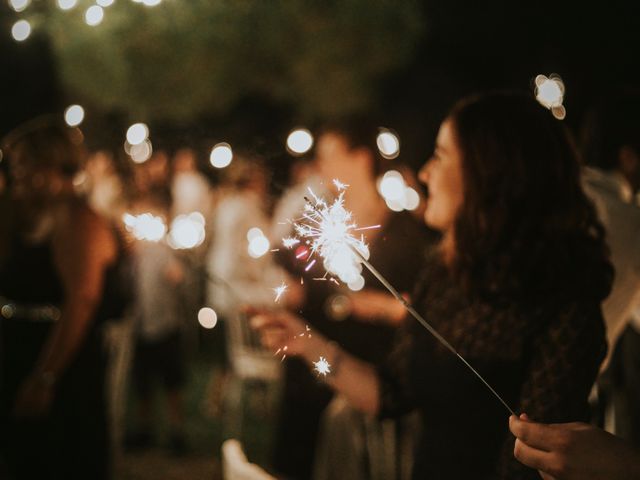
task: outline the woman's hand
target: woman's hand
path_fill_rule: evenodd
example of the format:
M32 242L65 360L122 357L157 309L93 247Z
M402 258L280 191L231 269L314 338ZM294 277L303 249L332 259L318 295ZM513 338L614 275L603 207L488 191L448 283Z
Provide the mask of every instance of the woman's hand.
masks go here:
M599 479L617 480L619 479L640 478L640 454L622 440L602 430L584 423L544 424L531 422L524 414L519 418L512 416L509 422L510 429L516 437L514 455L520 462L539 471L543 479L568 480L578 479L582 480Z
M251 312L251 327L257 330L260 334L261 340L264 346L279 354L295 356L304 356L310 348L313 339L313 335L311 331L304 322L302 318L285 310L269 311L264 310Z
M366 289L361 291L350 293L349 296L351 303L352 314L359 319L365 321L386 323L392 325L398 325L405 318L406 312L404 307L401 302L388 293L371 289Z

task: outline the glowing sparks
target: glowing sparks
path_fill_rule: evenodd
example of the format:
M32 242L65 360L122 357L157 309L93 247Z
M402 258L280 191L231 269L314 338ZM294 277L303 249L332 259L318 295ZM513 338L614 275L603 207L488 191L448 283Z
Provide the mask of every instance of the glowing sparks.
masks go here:
M369 259L369 250L363 238L357 238L353 235L359 228L352 220L352 214L344 208L344 190L341 191L337 199L333 203L329 204L317 196L309 189L310 196L313 200L308 199L302 218L293 223L296 234L299 239L306 239L310 252L300 253L300 258L308 255L309 261L304 271L309 271L315 264L317 260L313 255L318 254L323 260L323 267L329 274L334 275L343 283L349 283L354 281L359 277L362 270L361 258ZM342 189L348 186L336 180L336 185Z
M279 302L280 299L287 289L289 287L283 281L280 286L276 287L273 289L275 294L275 302Z
M310 338L312 337L311 328L307 325L305 325L305 331L293 336L293 339L300 338ZM278 349L274 354L276 356L282 354L281 361L283 361L287 358L288 345L284 345L284 346Z
M337 179L333 179L333 183L337 190L340 191L346 190L347 186L348 187L350 186L341 182Z
M330 373L331 373L331 366L326 359L322 356L320 356L319 360L316 362L314 362L314 370L319 374L325 376Z
M299 243L300 243L300 240L296 238L288 237L287 238L283 238L282 242L284 247L289 248L290 248Z

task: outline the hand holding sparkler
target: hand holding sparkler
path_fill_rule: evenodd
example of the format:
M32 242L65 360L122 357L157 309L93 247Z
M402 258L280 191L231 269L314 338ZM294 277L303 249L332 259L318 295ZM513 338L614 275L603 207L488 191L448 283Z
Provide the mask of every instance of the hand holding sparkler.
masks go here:
M255 314L251 320L251 326L259 331L263 344L279 355L286 356L297 356L303 358L318 375L347 397L352 404L364 412L374 415L378 413L379 405L379 381L374 367L350 355L333 342L330 341L320 334L309 330L302 318L285 311L262 311Z
M303 319L296 315L285 310L256 310L251 318L251 327L258 331L264 346L274 351L276 355L299 356L312 358L316 355L322 354L321 337L316 341L315 336L311 334Z

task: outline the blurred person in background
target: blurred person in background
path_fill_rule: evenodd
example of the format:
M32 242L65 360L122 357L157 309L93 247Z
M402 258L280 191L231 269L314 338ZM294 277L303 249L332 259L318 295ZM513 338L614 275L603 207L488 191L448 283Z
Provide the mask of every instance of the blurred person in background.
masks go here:
M195 318L199 309L205 302L207 284L205 259L210 239L207 230L211 230L209 223L213 204L213 193L209 180L198 168L198 158L195 150L187 146L177 149L172 159L172 172L170 185L172 202L171 215L174 221L179 215L188 215L196 212L201 215L205 223L205 237L200 245L194 248L184 249L179 251L184 267L184 278L183 283L184 301L183 308L186 318ZM190 346L189 351L196 351L198 338L201 333L197 322L187 323L186 339Z
M229 318L238 313L243 306L266 306L272 304L274 299L273 288L281 284L284 279L282 270L276 267L269 252L250 251L250 242L247 235L252 228L260 229L262 234L256 231L257 235L268 239L270 234L270 216L269 176L263 161L259 156L239 153L235 155L231 164L222 171L222 178L218 194L218 200L212 213L211 224L212 237L206 261L209 280L207 302L224 318Z
M98 213L115 222L119 223L126 207L126 199L124 185L117 171L113 154L109 151L104 149L93 152L89 157L85 169L85 176L81 185L83 190L87 192L87 197L89 205Z
M196 153L193 149L184 147L177 150L174 155L172 161L171 194L173 200L172 207L172 216L190 213L196 211L202 213L206 219L210 216L211 202L211 191L209 182L205 176L198 169Z
M168 447L174 455L184 455L188 448L184 424L185 420L183 392L187 376L184 340L183 336L185 324L183 305L186 267L172 248L164 240L154 241L141 240L136 243L134 251L135 267L135 322L134 335L135 349L133 361L133 389L136 395L136 416L132 426L125 439L125 447L130 450L148 448L155 444L155 427L157 416L154 411L154 388L159 384L162 394L166 398L169 424ZM134 204L133 211L149 213L163 218L166 223L171 206L171 198L168 188L144 195Z
M1 366L0 387L0 422L1 454L11 478L40 479L109 478L110 470L105 391L105 362L101 332L103 322L122 315L126 302L119 276L123 253L113 229L80 198L74 189L73 181L85 159L81 131L69 128L56 118L47 116L37 118L17 128L4 139L3 147L9 166L10 215L2 220L10 225L0 257Z
M640 208L637 202L637 195L640 189L640 121L637 114L640 104L640 95L627 94L608 99L595 106L587 117L583 133L583 150L587 165L583 171L583 186L595 204L600 218L605 227L615 271L615 276L612 293L603 303L609 348L608 362L602 367L608 367L599 380L600 394L600 409L604 411L604 418L600 420L607 430L633 442L636 446L640 446Z

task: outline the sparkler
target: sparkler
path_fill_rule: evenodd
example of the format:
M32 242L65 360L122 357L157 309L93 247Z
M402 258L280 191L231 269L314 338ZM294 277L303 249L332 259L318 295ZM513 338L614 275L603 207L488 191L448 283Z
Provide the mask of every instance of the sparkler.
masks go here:
M322 356L320 356L319 360L316 362L314 362L314 369L317 373L325 376L331 372L331 366L326 359Z
M411 316L415 319L443 345L457 357L481 381L512 415L516 414L503 399L466 359L419 314L414 308L386 279L368 260L369 256L369 251L363 237L357 239L352 233L361 230L352 220L352 215L344 207L343 190L332 204L328 204L309 190L314 202L305 197L306 203L302 219L293 223L298 237L307 238L311 249L310 258L317 254L324 259L324 267L327 272L336 275L342 280L346 282L352 281L353 277L359 275L363 264L404 307ZM320 361L314 363L315 369L321 373L319 369L324 367L323 356ZM311 268L312 262L305 269Z
M280 299L288 287L284 281L280 286L276 287L273 289L275 294L275 300L276 304Z

